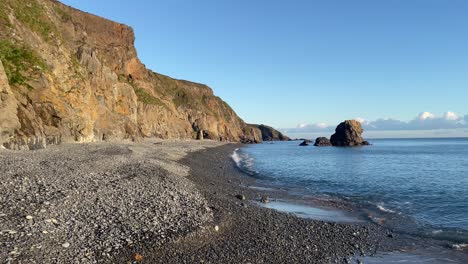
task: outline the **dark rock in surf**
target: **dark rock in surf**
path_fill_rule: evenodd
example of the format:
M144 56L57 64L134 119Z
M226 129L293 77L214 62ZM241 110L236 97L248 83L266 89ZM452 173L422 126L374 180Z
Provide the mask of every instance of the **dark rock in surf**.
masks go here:
M301 146L310 146L308 145L312 143L313 142L309 140L305 140L300 144L298 145Z
M315 146L332 146L332 145L329 139L324 137L318 137L315 142L314 145Z

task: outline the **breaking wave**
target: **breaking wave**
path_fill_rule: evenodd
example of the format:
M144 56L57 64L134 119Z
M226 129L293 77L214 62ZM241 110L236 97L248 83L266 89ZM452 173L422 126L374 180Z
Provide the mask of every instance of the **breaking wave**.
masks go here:
M246 153L241 152L239 148L235 149L235 150L231 156L236 165L239 169L252 176L258 176L259 172L253 169L253 165L254 159L251 157Z
M383 204L378 204L376 205L379 210L387 213L395 213L395 211L384 207Z
M460 243L462 244L454 244L452 247L457 250L462 251L466 250L467 248L468 250L468 244L464 243Z

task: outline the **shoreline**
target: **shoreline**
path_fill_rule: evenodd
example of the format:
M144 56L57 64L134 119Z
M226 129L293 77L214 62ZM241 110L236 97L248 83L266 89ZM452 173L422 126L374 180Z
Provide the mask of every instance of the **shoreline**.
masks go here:
M373 197L366 198L366 194L370 197L375 190L363 188L360 190L348 191L342 185L340 189L333 189L333 186L327 186L323 189L313 183L314 180L323 181L329 180L332 182L339 179L332 178L328 179L323 168L316 167L302 173L311 176L307 179L301 178L305 183L290 181L288 176L289 170L287 165L276 167L282 173L279 174L270 168L276 165L269 162L269 156L258 156L260 152L265 155L270 147L266 146L249 146L244 149L236 150L233 158L240 169L256 179L255 185L267 190L276 189L286 193L286 197L294 204L298 203L301 205L305 204L314 207L328 207L342 209L364 219L386 227L397 232L424 238L450 242L450 247L459 248L468 243L467 231L462 227L448 227L449 223L440 225L425 223L407 213L403 208L392 206L391 199L388 199L389 203L384 199L373 199ZM255 156L258 161L260 168L264 168L262 172L254 170L258 169L251 163ZM374 173L378 176L379 171L374 171L364 177L372 177ZM295 179L302 177L292 170ZM341 168L340 172L349 173L347 168ZM277 149L282 148L283 144L279 142ZM412 204L411 198L404 204ZM264 171L271 171L272 177ZM274 161L280 161L275 157L271 157ZM280 178L281 174L285 175L285 179ZM301 162L306 163L302 156ZM318 174L316 179L312 174ZM270 167L263 167L268 163ZM294 170L298 169L293 164ZM358 177L357 181L363 180ZM392 195L390 191L387 195Z
M0 258L3 262L72 263L305 263L383 263L381 258L368 257L388 252L393 259L400 257L400 253L425 255L428 249L453 254L454 250L447 248L443 242L398 233L372 222L337 223L298 217L297 215L266 208L257 202L263 196L269 196L271 202L296 199L284 190L258 188L255 179L239 169L231 157L234 150L243 145L204 141L174 141L155 140L137 143L106 143L66 144L36 151L18 151L0 150L0 200ZM313 201L306 206L328 207L351 212L355 209L349 204L333 201L321 204Z
M453 257L456 263L461 263L468 258L467 254L447 248L447 242L398 233L370 221L362 222L341 223L303 218L296 215L265 208L257 202L262 196L269 196L271 200L293 198L285 191L256 188L256 179L239 169L231 157L234 150L243 145L233 144L202 150L188 155L180 162L191 168L189 179L193 182L205 197L213 211L214 220L204 231L154 249L157 254L149 254L148 263L249 263L386 263L407 259L425 261L428 255L432 260ZM309 205L352 212L357 209L346 203L331 202L320 204L320 201ZM237 195L245 196L245 200L237 199ZM215 231L215 226L219 226L219 231Z
M390 250L400 248L401 244L396 245L393 233L389 230L370 223L337 223L301 218L294 215L258 206L253 203L265 192L245 187L254 185L255 179L242 172L236 167L231 155L235 148L241 146L233 144L200 151L187 155L180 163L191 168L189 179L193 182L207 200L213 214L213 220L206 229L191 236L151 249L139 248L125 254L127 259L137 250L144 256L147 263L284 263L346 263L375 254L382 249ZM237 199L237 195L245 196L245 200ZM214 230L216 226L220 227L218 231Z

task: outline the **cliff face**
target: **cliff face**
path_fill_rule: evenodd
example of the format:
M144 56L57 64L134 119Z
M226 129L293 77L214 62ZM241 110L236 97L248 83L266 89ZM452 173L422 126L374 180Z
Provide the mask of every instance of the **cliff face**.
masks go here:
M226 141L261 142L260 131L245 124L227 104L215 95L208 86L187 81L177 80L148 70L139 60L134 45L134 33L130 27L73 9L54 0L1 0L0 5L0 88L0 145L14 149L41 148L49 144L77 141L84 142L119 139L135 139L141 137L212 139Z
M263 125L249 125L260 130L263 142L264 141L287 141L291 139L279 131L269 126Z

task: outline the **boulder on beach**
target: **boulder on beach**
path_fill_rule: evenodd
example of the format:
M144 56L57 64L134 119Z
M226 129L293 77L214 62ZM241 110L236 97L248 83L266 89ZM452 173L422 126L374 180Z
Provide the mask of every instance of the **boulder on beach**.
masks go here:
M310 140L304 140L303 142L298 145L301 146L309 146L310 143L311 145L312 141Z
M332 145L329 139L325 137L318 137L315 142L314 145L315 146L332 146Z
M240 200L244 200L247 198L243 195L239 194L235 196L235 197Z
M355 120L346 120L338 125L335 131L335 134L332 135L330 139L332 146L356 146L369 145L369 142L363 140L362 136L363 130L361 123Z
M262 204L263 202L265 204L270 202L269 197L267 196L262 196L260 200Z

